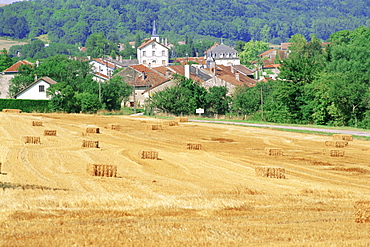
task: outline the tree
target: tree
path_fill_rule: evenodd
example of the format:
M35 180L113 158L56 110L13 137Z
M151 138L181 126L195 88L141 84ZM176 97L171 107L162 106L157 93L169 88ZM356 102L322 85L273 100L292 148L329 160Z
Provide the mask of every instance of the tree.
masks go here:
M13 65L13 61L8 54L7 50L5 48L1 51L0 52L0 72L1 72L8 68L12 65Z
M119 110L121 107L122 100L127 100L127 98L131 95L133 88L128 83L124 81L123 77L119 76L114 76L108 81L104 83L102 83L101 88L101 98L102 102L107 110Z
M244 44L243 51L239 53L239 55L241 63L247 66L248 66L254 61L257 59L259 54L269 49L268 43L267 43L260 41L251 41Z
M209 113L213 113L219 115L224 115L229 109L229 104L231 100L230 96L227 96L227 88L223 86L221 87L211 87L205 97L207 104L207 112Z

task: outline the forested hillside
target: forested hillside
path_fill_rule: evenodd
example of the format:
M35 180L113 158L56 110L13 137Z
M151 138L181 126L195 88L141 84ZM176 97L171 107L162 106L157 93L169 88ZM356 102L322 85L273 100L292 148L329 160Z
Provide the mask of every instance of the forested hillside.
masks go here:
M209 1L159 0L36 0L13 3L0 9L0 36L9 36L13 38L31 38L48 33L51 40L70 44L79 44L83 45L90 34L101 32L110 40L133 40L136 34L150 33L153 19L157 21L159 34L166 34L172 43L186 34L196 38L202 36L202 38L209 37L248 41L252 39L272 42L278 44L286 41L294 34L302 34L307 38L312 34L316 34L318 38L324 40L328 39L330 34L343 29L352 30L359 26L370 26L370 2L365 0L358 0L355 5L351 0L299 0L295 1L287 0L241 0L223 1L219 0Z

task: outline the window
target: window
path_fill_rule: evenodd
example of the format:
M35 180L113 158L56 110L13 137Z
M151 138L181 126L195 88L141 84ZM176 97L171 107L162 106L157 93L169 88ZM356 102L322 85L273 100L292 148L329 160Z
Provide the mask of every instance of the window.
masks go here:
M146 51L143 51L143 56L146 56Z
M155 43L152 44L152 49L155 49Z
M146 64L147 63L146 60L143 60L143 64Z
M155 56L155 51L152 51L152 56Z
M162 56L165 56L165 50L162 50Z
M162 65L165 65L166 63L166 61L164 60L162 60Z
M39 92L45 92L45 86L43 85L39 85Z

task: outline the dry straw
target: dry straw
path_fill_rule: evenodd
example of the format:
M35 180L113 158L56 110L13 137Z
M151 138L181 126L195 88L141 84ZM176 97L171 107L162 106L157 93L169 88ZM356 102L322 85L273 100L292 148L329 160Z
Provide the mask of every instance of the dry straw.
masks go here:
M57 131L55 130L44 130L44 136L56 136Z
M173 121L171 120L169 121L165 121L164 120L163 125L170 126L178 126L179 125L177 121Z
M355 212L354 216L356 224L357 223L369 223L370 221L370 201L360 201L355 203Z
M266 155L273 156L282 156L283 154L283 152L281 148L265 148L265 151Z
M83 140L82 147L93 148L99 148L99 141L93 141Z
M141 159L158 159L158 152L156 151L142 151L141 154Z
M41 137L31 136L23 136L24 143L27 144L27 143L34 144L39 144L41 143L40 138Z
M122 127L118 124L108 124L108 129L115 130L120 130L121 128Z
M284 168L268 167L258 166L260 167L256 167L255 170L256 176L263 177L275 178L280 179L285 179L285 170Z
M32 126L43 126L43 122L41 121L32 121Z
M100 133L100 132L99 128L95 127L87 127L86 129L86 133Z
M151 125L147 125L146 128L148 130L162 130L163 129L161 124L149 124Z
M87 173L92 176L111 177L116 177L117 175L117 166L113 165L92 164L88 164L87 167Z
M353 137L352 135L342 134L333 134L332 137L333 140L338 140L349 141L353 141Z
M7 113L22 113L22 110L18 109L3 109L2 112Z
M344 148L348 146L348 141L341 140L337 140L335 141L327 141L326 140L325 145L329 147Z
M201 150L202 149L202 145L200 144L188 143L187 145L187 149L192 150Z
M333 157L344 157L345 152L343 151L345 150L329 150L329 155Z
M182 122L188 122L188 118L184 117L177 117L176 116L175 121Z

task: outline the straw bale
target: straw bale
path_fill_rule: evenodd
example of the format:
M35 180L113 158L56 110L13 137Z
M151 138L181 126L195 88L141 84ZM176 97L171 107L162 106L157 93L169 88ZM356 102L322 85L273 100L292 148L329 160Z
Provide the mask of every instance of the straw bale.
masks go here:
M356 224L357 223L369 223L370 221L370 201L360 201L355 203L355 212L354 216Z
M55 130L44 130L44 136L56 136L57 131Z
M265 152L267 155L274 156L282 156L283 154L283 152L281 148L265 148Z
M201 150L202 149L202 145L200 144L188 143L187 145L187 149L192 150Z
M31 136L24 136L23 139L24 139L24 143L27 144L27 143L34 144L39 144L41 143L40 138L41 137Z
M333 134L332 136L333 140L340 140L349 141L353 141L353 137L352 135L344 134Z
M141 159L158 159L158 152L156 151L142 151L141 154Z
M184 117L177 117L176 116L175 121L182 122L188 122L188 118Z
M171 120L169 121L165 121L164 120L163 125L170 126L178 126L179 125L177 121L173 121Z
M22 113L22 110L18 109L3 109L2 112L7 113Z
M343 148L348 146L348 141L340 140L336 140L334 141L326 141L325 144L327 146L339 148Z
M335 157L344 157L344 152L345 154L344 150L330 150L329 153L330 156Z
M32 126L43 126L43 122L41 121L32 121Z
M163 129L161 124L149 124L151 125L147 125L146 129L151 130L162 130Z
M88 164L87 167L87 173L91 176L111 177L116 177L117 175L117 166L113 165L94 164Z
M263 177L275 178L280 179L285 179L285 170L284 168L270 167L258 166L260 167L256 167L255 170L256 176Z
M83 140L82 147L95 148L99 148L99 141L93 141Z
M87 127L86 129L86 133L100 133L100 132L99 128L95 127Z
M108 124L108 129L115 130L120 130L121 128L122 127L118 124Z

